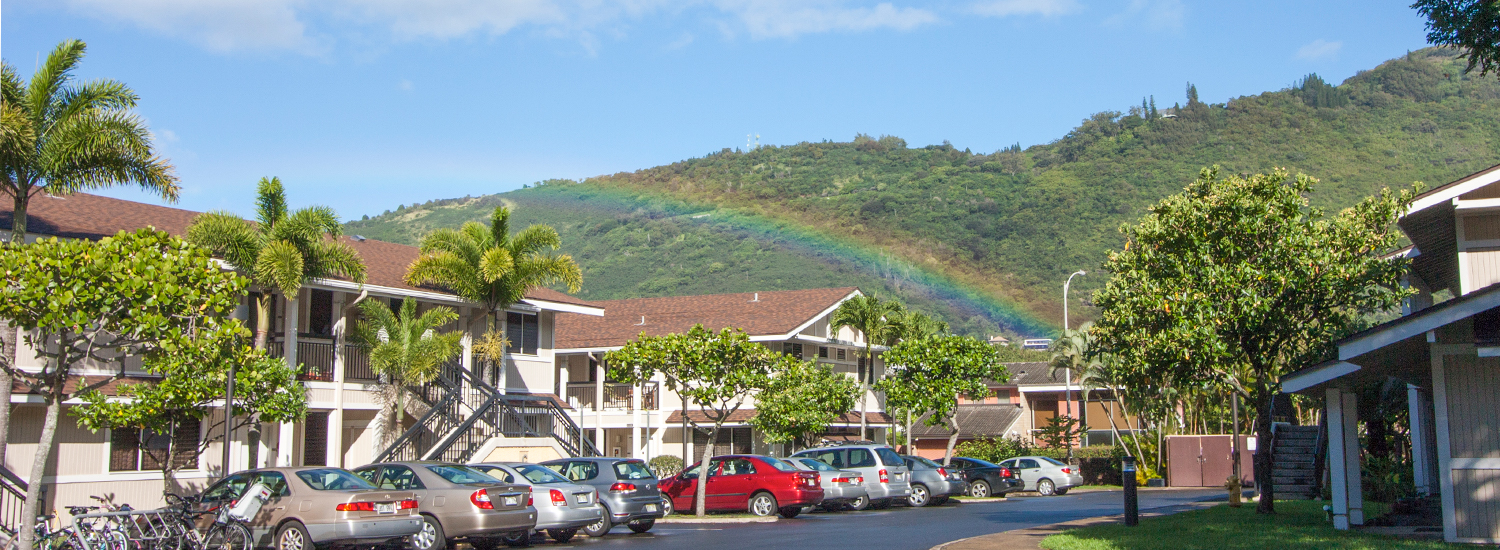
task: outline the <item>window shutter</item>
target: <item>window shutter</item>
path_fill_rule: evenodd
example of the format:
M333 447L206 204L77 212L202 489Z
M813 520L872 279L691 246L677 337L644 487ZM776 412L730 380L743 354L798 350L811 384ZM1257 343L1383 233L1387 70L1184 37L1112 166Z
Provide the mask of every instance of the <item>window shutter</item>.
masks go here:
M184 420L178 424L173 436L174 440L173 466L178 468L193 469L198 468L198 458L197 447L200 435L200 420Z
M507 353L518 353L522 352L523 340L522 314L514 312L507 312L507 316L506 337L508 341Z
M134 471L139 469L139 430L132 428L115 428L110 430L111 434L110 461L110 471Z
M537 315L527 314L522 315L524 328L523 339L523 348L522 353L529 355L537 355L539 346L539 320Z
M329 418L329 412L308 412L304 420L303 466L326 466L327 462Z

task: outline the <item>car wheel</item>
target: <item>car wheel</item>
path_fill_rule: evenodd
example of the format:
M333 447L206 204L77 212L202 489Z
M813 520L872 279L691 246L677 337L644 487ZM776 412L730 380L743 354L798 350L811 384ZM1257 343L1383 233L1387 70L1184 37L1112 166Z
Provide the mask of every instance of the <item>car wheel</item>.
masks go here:
M1055 495L1061 496L1067 494L1069 490L1069 488L1057 488L1059 489L1055 489Z
M601 537L607 534L613 526L610 517L610 511L606 508L603 515L598 521L583 528L584 533L591 537Z
M578 528L569 528L567 529L548 529L548 536L557 543L567 543L575 536L578 531Z
M628 528L633 532L639 534L645 533L651 530L654 525L654 519L641 519L632 521L627 524Z
M275 550L316 550L306 529L300 522L293 521L285 524L278 530L275 542Z
M770 493L760 492L751 497L748 504L748 511L752 514L761 517L767 517L775 514L778 510L778 506L775 498Z
M861 496L856 499L848 503L849 510L860 511L864 510L870 506L870 499L866 496Z
M928 505L932 500L928 488L923 485L918 484L912 486L910 495L908 497L908 504L913 507L923 507Z
M987 481L976 481L969 485L968 495L975 498L987 498L991 496L991 488Z
M438 521L430 516L422 516L423 524L419 532L411 536L411 547L416 550L441 550L446 548L446 540L443 529Z
M1040 479L1037 484L1037 492L1042 496L1052 496L1056 494L1054 483L1048 479Z
M673 500L670 496L663 496L662 501L662 510L664 516L672 515L675 511Z
M530 545L531 534L530 530L508 533L502 536L503 542L510 547L524 547Z

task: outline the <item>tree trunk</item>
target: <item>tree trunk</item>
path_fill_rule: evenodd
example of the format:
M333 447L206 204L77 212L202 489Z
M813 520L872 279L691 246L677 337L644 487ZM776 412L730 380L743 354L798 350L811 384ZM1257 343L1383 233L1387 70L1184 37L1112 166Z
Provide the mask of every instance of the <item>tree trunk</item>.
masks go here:
M268 343L268 336L270 329L271 322L270 315L271 306L274 295L270 292L266 292L256 299L254 305L257 311L257 321L254 330L254 348L260 350L266 350Z
M0 368L0 469L6 466L5 458L7 447L10 415L12 407L10 403L13 390L14 379L10 372L7 368ZM18 360L19 340L18 329L5 320L0 320L0 347L0 354L4 354L4 360L12 369Z
M949 417L948 422L951 430L946 449L943 464L944 468L949 466L954 452L959 434L960 427L956 419L956 414Z
M1258 497L1257 514L1275 514L1274 502L1275 496L1272 475L1273 454L1271 424L1272 404L1269 397L1256 399L1258 408L1255 429L1257 437L1257 450L1253 457L1255 480L1258 491ZM1270 394L1269 390L1260 393Z
M18 189L14 197L13 208L13 213L12 232L10 244L13 246L19 246L25 244L25 240L27 233L27 225L28 219L27 210L29 198L29 192L25 189Z
M860 440L867 440L867 429L868 425L867 420L867 397L870 390L869 380L874 367L873 362L873 343L869 341L867 334L867 354L866 369L861 375L860 416Z
M709 463L713 456L714 444L717 438L717 434L721 428L721 423L716 423L707 440L701 455L701 459L694 500L695 504L695 515L699 517L706 517L706 485L710 477L709 468Z
M45 415L28 482L29 483L22 508L18 550L33 550L35 543L35 532L27 527L40 515L42 493L44 486L43 482L55 440L62 402L63 380L56 380L47 397Z

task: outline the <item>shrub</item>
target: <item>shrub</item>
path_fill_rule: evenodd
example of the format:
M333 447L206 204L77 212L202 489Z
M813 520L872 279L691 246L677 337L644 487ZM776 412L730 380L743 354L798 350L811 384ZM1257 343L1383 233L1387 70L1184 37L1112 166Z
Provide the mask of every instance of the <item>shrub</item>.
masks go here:
M684 465L682 459L678 457L670 455L661 455L651 459L648 464L649 467L658 478L666 478L675 475L682 470Z

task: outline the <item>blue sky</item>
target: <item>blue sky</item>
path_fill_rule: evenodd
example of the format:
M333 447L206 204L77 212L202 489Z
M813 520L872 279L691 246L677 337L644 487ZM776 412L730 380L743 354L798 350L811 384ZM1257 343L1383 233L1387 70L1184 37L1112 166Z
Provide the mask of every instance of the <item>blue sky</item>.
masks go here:
M1152 94L1160 107L1183 101L1185 83L1193 82L1206 102L1282 88L1311 71L1336 82L1425 44L1423 19L1402 1L971 0L950 2L783 0L9 0L0 9L0 53L27 78L45 53L66 37L86 40L90 49L78 76L122 80L142 95L138 112L149 121L162 152L176 165L184 190L179 206L196 210L227 209L248 215L255 182L264 175L281 176L295 205L328 204L348 219L430 199L499 192L549 177L578 178L655 166L745 144L749 133L765 144L851 139L857 133L898 135L914 147L947 141L980 153L1055 140L1093 112L1125 109ZM156 202L133 189L114 189L105 194Z

